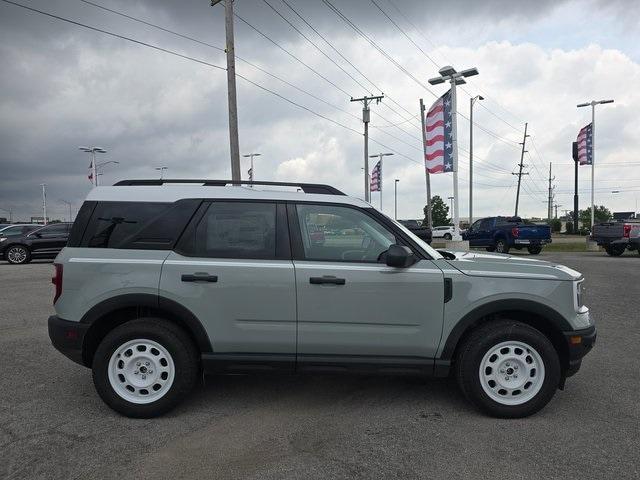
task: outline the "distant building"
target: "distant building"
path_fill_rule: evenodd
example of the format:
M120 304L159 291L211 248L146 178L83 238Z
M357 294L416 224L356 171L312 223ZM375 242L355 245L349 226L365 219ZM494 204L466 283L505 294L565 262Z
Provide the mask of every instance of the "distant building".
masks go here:
M32 216L30 219L30 223L40 224L44 224L44 217L40 216ZM50 222L50 218L48 217L47 216L46 223L48 223Z
M623 220L633 219L636 217L635 212L614 212L613 215L614 220L618 221Z

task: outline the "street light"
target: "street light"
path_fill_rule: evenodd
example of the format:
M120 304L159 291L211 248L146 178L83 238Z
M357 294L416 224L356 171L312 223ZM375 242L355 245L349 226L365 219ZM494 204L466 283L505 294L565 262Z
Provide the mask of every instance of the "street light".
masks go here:
M480 95L476 95L470 99L470 136L469 159L469 225L473 224L473 109L474 103L478 100L484 100L484 97Z
M380 169L379 187L380 199L380 211L382 211L383 210L382 205L382 158L385 156L390 156L395 155L392 153L377 153L379 154L369 155L369 158L372 158L379 157ZM370 189L370 182L369 180L369 184L368 188ZM369 198L370 196L370 190L369 191Z
M608 100L601 100L597 101L593 100L591 102L583 103L577 105L578 108L589 106L591 106L592 110L592 132L591 130L592 138L592 142L591 149L592 147L591 178L591 228L593 231L594 221L594 179L595 157L595 130L596 132L595 123L595 106L599 104L606 104L614 102L613 98Z
M432 85L437 85L449 80L451 92L452 134L453 172L453 194L455 201L453 215L454 229L452 239L456 241L461 241L459 229L459 214L458 171L458 156L457 133L457 108L456 85L466 84L465 77L475 76L479 74L478 69L474 67L457 72L452 66L446 66L439 69L440 76L427 80Z
M57 199L61 202L64 203L68 206L69 210L69 222L72 222L72 202L67 201L63 199Z
M91 154L91 163L90 167L92 170L92 178L94 186L98 186L98 181L97 168L95 160L95 153L108 153L105 149L98 147L82 147L82 146L77 148L82 151Z
M400 180L395 178L394 183L394 218L396 221L398 217L397 210L397 187Z
M161 166L159 167L155 167L156 172L157 171L160 171L160 178L162 181L163 177L163 172L169 168L166 166Z
M257 156L261 156L261 154L259 153L251 153L249 154L243 155L244 158L250 158L250 168L248 171L249 179L250 183L254 181L254 165L253 158Z

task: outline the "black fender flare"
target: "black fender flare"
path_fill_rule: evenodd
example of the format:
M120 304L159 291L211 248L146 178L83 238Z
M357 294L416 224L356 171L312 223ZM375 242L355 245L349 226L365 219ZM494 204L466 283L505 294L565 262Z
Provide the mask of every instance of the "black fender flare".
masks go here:
M124 308L133 307L145 307L170 313L174 317L179 319L189 331L202 353L212 353L212 346L209 337L201 322L189 309L174 301L158 295L137 293L135 294L124 294L113 297L96 304L83 315L80 321L81 323L91 325L99 319L110 313Z
M456 350L457 346L463 335L479 323L483 318L500 313L514 311L530 313L545 318L552 327L559 332L568 331L573 330L572 326L562 315L552 308L541 303L532 300L518 299L506 299L504 300L496 300L479 306L464 316L454 327L449 334L445 342L440 358L444 360L451 360Z

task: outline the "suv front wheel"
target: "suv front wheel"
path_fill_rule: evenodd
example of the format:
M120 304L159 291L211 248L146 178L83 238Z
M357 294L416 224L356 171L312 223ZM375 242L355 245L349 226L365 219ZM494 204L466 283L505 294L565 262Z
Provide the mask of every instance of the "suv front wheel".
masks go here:
M558 387L560 380L560 362L556 351L547 337L537 330L521 322L504 320L485 324L476 329L464 342L459 352L456 367L459 385L467 398L479 408L491 415L504 418L520 418L534 414L550 401Z
M151 418L162 414L173 408L185 398L197 382L199 368L196 349L187 334L179 327L165 320L157 318L141 318L126 323L109 332L99 345L94 357L92 365L94 384L99 395L112 409L128 417L141 418Z

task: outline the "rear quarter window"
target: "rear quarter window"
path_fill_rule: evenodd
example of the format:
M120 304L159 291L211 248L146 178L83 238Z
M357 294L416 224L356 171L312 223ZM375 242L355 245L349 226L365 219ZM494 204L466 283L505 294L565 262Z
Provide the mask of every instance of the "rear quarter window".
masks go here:
M172 203L144 202L97 202L82 236L80 246L91 248L146 249L153 250L171 250L180 236L186 225L201 202L199 199L187 199Z

